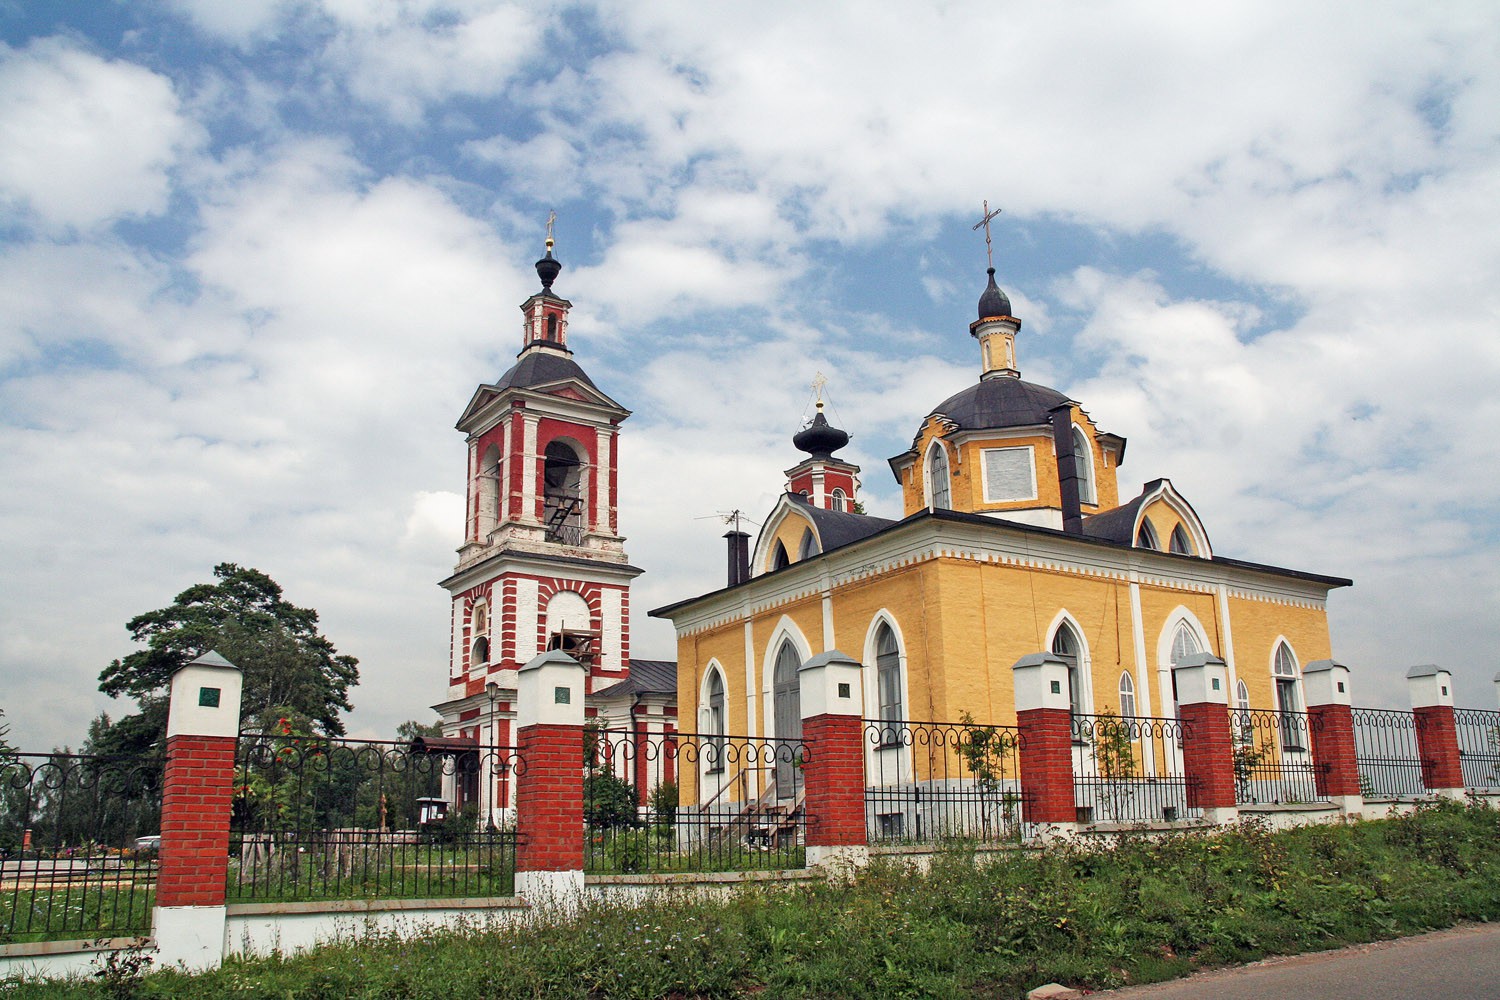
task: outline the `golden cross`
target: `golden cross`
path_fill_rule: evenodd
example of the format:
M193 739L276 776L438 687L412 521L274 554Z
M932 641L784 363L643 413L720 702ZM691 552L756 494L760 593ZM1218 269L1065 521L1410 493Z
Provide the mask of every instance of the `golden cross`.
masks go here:
M987 198L983 202L983 217L979 222L973 225L972 230L977 231L982 227L985 233L987 258L987 266L993 268L992 246L991 241L990 222L1001 213L1002 209L998 208L992 212L988 208Z
M554 245L553 229L556 216L555 211L549 211L549 217L547 221L547 226L546 247L550 250Z
M827 378L820 372L816 372L813 380L811 386L816 395L819 407L822 405L822 389L828 382Z

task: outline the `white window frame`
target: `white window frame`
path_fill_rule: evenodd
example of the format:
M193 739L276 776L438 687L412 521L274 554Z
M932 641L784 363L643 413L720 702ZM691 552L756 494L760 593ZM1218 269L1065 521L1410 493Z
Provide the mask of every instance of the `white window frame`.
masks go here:
M1080 503L1098 506L1098 496L1096 470L1092 446L1087 435L1076 422L1072 427L1075 465L1079 473L1080 492Z
M1037 477L1034 446L1025 445L999 448L989 448L981 449L981 473L984 501L990 503L1024 502L1037 499ZM1003 452L1022 452L1026 452L1029 472L1030 486L1030 495L997 498L990 496L990 478L988 473L991 454Z
M933 439L923 460L923 474L925 486L926 506L933 509L952 509L952 480L951 463L945 446L941 439ZM941 505L936 502L936 480L934 474L934 457L941 455L941 471L944 479L943 488L945 502Z

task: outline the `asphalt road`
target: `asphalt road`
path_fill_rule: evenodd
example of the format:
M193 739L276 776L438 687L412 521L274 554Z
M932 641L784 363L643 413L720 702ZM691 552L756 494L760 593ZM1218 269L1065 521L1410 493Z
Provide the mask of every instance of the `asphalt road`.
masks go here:
M1247 966L1201 974L1183 980L1092 994L1110 1000L1209 998L1213 1000L1280 1000L1284 998L1327 1000L1393 1000L1410 997L1437 1000L1500 1000L1500 924L1466 926L1416 937L1308 955L1273 959Z

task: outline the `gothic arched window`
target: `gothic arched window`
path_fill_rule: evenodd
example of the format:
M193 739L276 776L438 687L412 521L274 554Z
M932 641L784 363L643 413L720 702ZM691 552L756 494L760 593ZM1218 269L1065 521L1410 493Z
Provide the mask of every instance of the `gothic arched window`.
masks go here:
M888 624L882 623L877 630L876 641L876 667L879 708L878 718L883 722L901 721L904 717L903 688L901 673L899 648L894 631Z
M940 442L935 442L929 453L927 473L929 481L929 506L935 509L951 509L951 490L948 460L945 448Z

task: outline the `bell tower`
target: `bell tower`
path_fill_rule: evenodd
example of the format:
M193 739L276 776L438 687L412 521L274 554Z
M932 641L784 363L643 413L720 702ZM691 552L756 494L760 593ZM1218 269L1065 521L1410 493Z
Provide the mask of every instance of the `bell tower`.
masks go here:
M474 738L481 744L509 744L518 667L549 649L565 649L588 668L590 693L625 679L629 668L629 585L641 571L628 563L618 528L618 434L630 412L600 390L574 359L568 344L569 302L552 289L563 265L554 258L550 222L545 255L534 264L542 286L522 303L522 345L515 364L494 383L479 386L455 426L467 437L466 529L454 573L441 583L451 597L451 646L447 700L436 707L443 717L445 737ZM478 794L480 809L494 807L504 796L500 790Z

